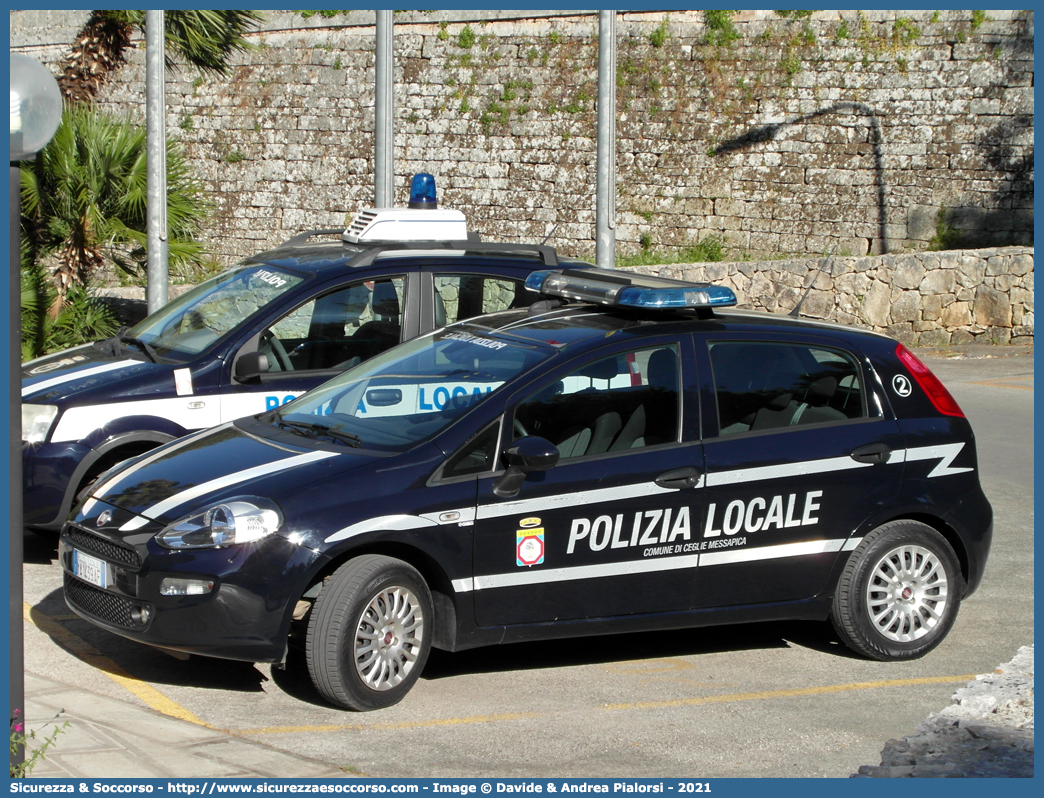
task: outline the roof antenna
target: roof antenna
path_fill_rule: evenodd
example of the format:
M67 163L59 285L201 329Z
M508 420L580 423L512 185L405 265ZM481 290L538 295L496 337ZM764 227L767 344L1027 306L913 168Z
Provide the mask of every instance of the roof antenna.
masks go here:
M814 284L820 273L822 273L827 263L837 249L838 244L836 243L828 255L820 259L818 268L811 281L806 289L804 294L796 305L787 315L798 318L801 307L811 291Z
M555 223L540 244L540 246L544 246L550 240L554 233L557 229L559 223Z

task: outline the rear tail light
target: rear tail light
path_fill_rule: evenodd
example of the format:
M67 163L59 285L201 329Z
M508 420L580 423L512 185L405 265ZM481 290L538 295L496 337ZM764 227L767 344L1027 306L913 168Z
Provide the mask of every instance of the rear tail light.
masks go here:
M916 382L929 398L936 410L945 415L951 416L966 417L956 401L938 378L916 356L900 343L896 349L896 354L900 360L906 367Z

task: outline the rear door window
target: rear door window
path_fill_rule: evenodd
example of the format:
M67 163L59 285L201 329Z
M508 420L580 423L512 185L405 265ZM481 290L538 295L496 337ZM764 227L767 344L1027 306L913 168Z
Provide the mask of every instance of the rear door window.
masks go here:
M526 290L524 281L505 277L468 274L435 274L434 279L434 321L436 328L483 314L530 305L538 297L537 293Z
M732 342L711 342L710 348L720 435L727 435L860 419L867 416L864 388L858 364L850 354L832 348L795 343L736 341Z

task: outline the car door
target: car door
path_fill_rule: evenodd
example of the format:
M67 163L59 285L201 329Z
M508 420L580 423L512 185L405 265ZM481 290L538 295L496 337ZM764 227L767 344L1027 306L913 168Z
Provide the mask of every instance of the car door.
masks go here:
M234 362L221 398L221 420L226 421L266 411L284 404L351 367L384 351L400 342L404 334L408 275L381 275L326 287L263 327L240 348L239 353L260 352L267 357L268 371L247 380L236 379Z
M889 461L889 452L904 448L897 422L886 416L879 399L875 375L863 356L835 341L808 337L717 335L698 341L697 352L709 380L710 411L705 414L706 510L699 529L700 557L697 606L708 607L802 600L822 593L839 552L853 549L867 519L894 498L900 488L903 464Z
M698 399L691 389L694 366L690 338L680 336L651 339L638 346L604 348L532 383L510 399L505 416L505 438L541 436L557 446L561 457L555 467L528 476L515 496L496 496L497 476L479 479L475 528L474 579L476 618L480 625L534 623L684 609L692 604L695 559L690 552L701 510L698 486L704 460L698 439Z

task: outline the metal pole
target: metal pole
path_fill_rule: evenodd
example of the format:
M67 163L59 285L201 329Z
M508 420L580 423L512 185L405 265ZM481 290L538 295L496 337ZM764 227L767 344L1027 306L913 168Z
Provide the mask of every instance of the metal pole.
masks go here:
M600 268L610 269L615 268L615 171L616 66L615 11L599 10L598 83L596 181L596 265Z
M165 59L164 10L146 11L146 102L147 170L147 310L150 315L166 304L168 296L168 253L166 187L165 88Z
M10 162L10 303L9 342L10 368L9 378L10 468L10 527L10 711L19 710L21 722L25 721L24 702L23 559L23 493L21 435L21 312L20 307L21 285L20 256L20 167L18 162ZM20 765L24 760L24 749L19 746L11 752L11 765Z
M394 67L392 10L376 10L375 110L375 208L386 208L394 206L393 185L393 156L394 136L393 121L394 99L393 93Z

